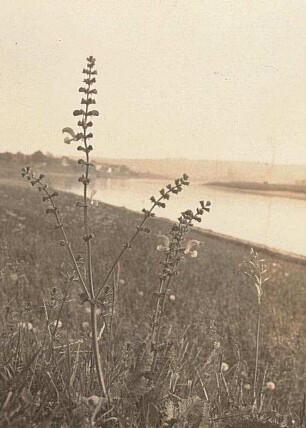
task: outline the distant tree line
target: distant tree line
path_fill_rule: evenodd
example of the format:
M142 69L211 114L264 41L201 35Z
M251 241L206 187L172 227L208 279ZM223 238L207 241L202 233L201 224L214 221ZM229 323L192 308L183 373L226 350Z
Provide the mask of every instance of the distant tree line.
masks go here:
M56 157L49 153L45 154L40 150L29 155L19 152L15 154L10 152L0 153L0 163L1 169L18 167L24 165L39 167L43 167L45 171L52 172L76 172L78 169L78 165L76 159L71 159L65 156L61 157ZM93 162L97 176L101 177L122 176L129 177L139 175L131 170L125 165L107 164L99 162L100 163Z

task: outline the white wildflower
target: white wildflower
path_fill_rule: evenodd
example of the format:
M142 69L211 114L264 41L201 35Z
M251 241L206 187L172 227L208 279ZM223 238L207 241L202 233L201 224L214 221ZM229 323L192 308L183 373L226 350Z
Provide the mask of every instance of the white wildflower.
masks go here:
M229 366L226 362L222 362L221 366L221 370L224 372L228 371L229 370Z
M170 242L169 238L165 235L156 235L158 239L159 243L158 247L157 245L157 250L160 251L168 251L170 246Z
M27 324L28 323L23 322L19 322L18 325L20 328L26 328Z
M90 407L92 408L96 408L98 406L103 406L107 404L107 399L96 395L94 395L87 397L83 397L83 401Z
M196 240L189 240L184 250L184 254L191 254L189 255L193 258L197 257L198 253L195 249L194 251L193 248L197 247L202 244L203 244L203 242Z
M90 325L89 322L85 321L83 322L82 323L82 328L84 331L88 331L90 329Z
M66 133L70 135L70 137L66 136L64 139L64 143L69 144L73 141L77 141L77 136L72 128L68 127L66 127L62 129L62 133Z
M98 201L95 200L94 197L96 195L97 191L96 189L93 189L90 194L90 202L92 206L98 206Z

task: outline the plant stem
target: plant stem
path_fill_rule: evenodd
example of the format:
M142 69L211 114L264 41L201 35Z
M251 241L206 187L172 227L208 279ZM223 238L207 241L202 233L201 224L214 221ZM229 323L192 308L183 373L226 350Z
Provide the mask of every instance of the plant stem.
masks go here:
M54 210L54 215L56 219L57 225L61 232L62 236L73 264L73 266L75 270L80 281L82 287L84 291L88 298L90 298L90 295L84 280L81 273L73 252L71 247L71 243L68 240L66 233L62 224L54 201L50 193L47 189L43 182L41 180L37 180L37 183L39 183L42 189L47 196L51 203Z
M178 257L180 248L180 244L191 222L191 220L182 227L175 241L175 247L174 252L172 255L174 261L165 286L165 282L162 277L160 281L159 294L156 309L153 321L152 342L154 349L153 360L151 370L154 371L156 366L158 352L163 316L165 308L166 301L167 291L169 287L171 279L174 274L179 261ZM165 264L167 265L170 262L171 256L170 252L167 256ZM155 334L156 325L157 323L157 330ZM162 297L162 303L160 302Z
M51 335L51 341L50 348L53 356L53 350L54 352L53 345L58 327L59 322L64 306L65 303L68 296L69 291L73 280L73 278L69 278L68 282L61 304L57 317L54 329Z
M152 366L152 371L156 370L155 369L157 359L159 342L160 338L161 329L162 325L163 315L165 309L165 305L167 293L167 290L170 283L171 277L170 275L167 282L166 287L162 288L160 288L161 290L160 295L163 294L163 300L162 298L161 308L158 310L157 315L158 319L157 323L156 340L154 340L154 352ZM161 295L160 297L159 295L157 309L158 307L159 309L160 305ZM162 281L161 287L165 286L164 285L164 281Z
M112 291L112 296L111 313L109 325L109 334L108 353L108 361L109 365L113 356L113 326L115 318L116 308L116 296L118 283L120 276L120 265L118 262L118 265L117 274L114 274L113 284Z
M152 329L151 340L152 344L156 343L155 342L156 330L157 325L158 327L158 318L160 310L160 305L162 294L164 287L164 283L163 279L160 279L160 285L158 293L158 297L156 305L155 313L154 313Z
M97 316L97 310L96 312L97 307L95 303L91 301L91 322L92 334L93 350L94 356L97 375L99 384L101 391L104 395L104 396L108 398L108 396L105 384L103 372L102 363L99 347L98 335Z
M102 365L102 358L100 354L98 334L97 311L97 305L95 301L95 294L93 278L92 259L91 239L89 239L88 209L87 200L87 196L89 173L89 153L87 141L87 127L88 109L89 103L86 103L85 113L83 117L83 139L86 155L85 178L83 184L84 188L83 197L84 206L83 211L83 217L86 240L87 267L88 273L89 292L91 299L90 304L91 316L92 343L97 376L101 391L105 397L108 397L104 377ZM91 84L89 81L86 95L86 101L88 101ZM91 68L88 75L88 79L90 80L91 76Z
M261 303L259 300L258 305L257 325L256 339L256 343L255 360L254 379L253 392L253 411L255 411L256 403L257 399L256 398L257 392L256 394L257 386L258 367L259 347L260 332L261 316Z

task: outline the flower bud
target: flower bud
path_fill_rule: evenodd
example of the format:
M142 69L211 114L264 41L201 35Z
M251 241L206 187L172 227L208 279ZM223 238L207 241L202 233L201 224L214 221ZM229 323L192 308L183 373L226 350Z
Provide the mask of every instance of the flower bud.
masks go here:
M59 229L63 227L63 224L58 224L60 225L55 225L54 224L53 229L57 230L55 229Z
M89 116L99 116L99 112L97 110L93 110L91 111L90 111L86 114Z
M81 110L74 110L73 113L74 116L84 115L83 114L85 115L85 111Z
M83 238L84 241L87 242L95 237L94 236L92 233L88 235L84 235Z

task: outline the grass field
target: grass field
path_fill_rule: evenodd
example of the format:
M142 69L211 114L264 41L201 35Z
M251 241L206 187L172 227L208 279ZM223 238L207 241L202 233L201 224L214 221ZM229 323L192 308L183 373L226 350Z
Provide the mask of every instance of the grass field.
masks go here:
M254 370L257 294L251 280L243 274L243 259L249 256L250 248L240 244L227 242L192 231L190 236L205 241L196 258L188 258L180 267L180 274L174 278L166 308L168 336L175 349L181 352L182 346L187 347L181 369L181 393L185 396L192 380L195 392L200 395L198 382L194 380L199 372L207 379L206 390L209 396L214 393L215 384L205 371L217 342L221 350L221 359L229 366L224 375L229 380L238 366L243 368L240 382L247 400ZM16 331L16 327L30 322L31 334L38 334L45 326L45 311L43 303L54 293L62 293L65 287L64 273L70 268L64 248L58 244L60 238L57 230L52 229L53 217L45 215L45 208L37 191L32 191L26 185L14 186L7 183L1 185L0 228L1 247L0 252L1 283L0 294L2 321L2 346L11 331ZM304 387L305 345L304 340L305 312L305 267L301 264L284 260L267 254L260 254L266 261L269 279L264 285L259 360L260 379L266 371L266 380L275 383L275 390L267 392L266 405L283 414L297 414L301 406ZM154 293L157 289L161 255L156 249L156 232L167 233L171 225L168 221L156 218L149 220L152 234L140 234L120 264L117 315L115 342L118 348L140 341L148 334L149 315L152 311L156 300ZM92 220L94 276L98 285L110 265L141 219L143 215L101 203L90 208L90 216ZM57 341L84 339L84 327L89 318L85 305L79 297L79 288L73 284L69 294L69 301L60 315L61 327ZM77 253L84 254L81 210L75 207L77 196L62 193L58 200L71 242ZM0 388L1 398L0 407L7 396L8 390L16 386L8 379L6 385ZM84 395L94 394L89 384L84 381ZM32 391L38 388L31 384ZM0 361L5 362L5 354ZM27 347L23 352L30 352Z

